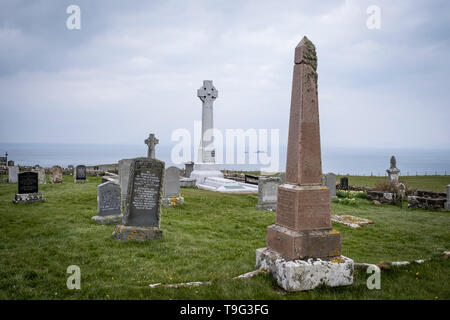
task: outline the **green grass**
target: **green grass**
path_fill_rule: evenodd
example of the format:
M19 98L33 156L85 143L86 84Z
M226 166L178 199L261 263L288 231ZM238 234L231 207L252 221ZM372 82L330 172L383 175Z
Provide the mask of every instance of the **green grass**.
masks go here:
M112 239L113 225L97 225L90 220L96 213L96 187L100 182L100 177L88 177L88 184L73 184L71 176L65 176L62 185L41 185L40 189L47 202L25 205L14 205L12 201L17 188L16 184L0 184L0 299L436 299L450 299L448 279L450 261L438 257L445 250L449 250L450 236L450 212L415 210L386 205L375 206L362 199L357 199L357 207L332 203L332 212L353 215L374 220L375 224L358 229L332 224L343 236L343 254L359 262L402 261L433 257L431 261L382 272L380 290L369 290L366 286L367 273L361 271L355 272L355 284L349 287L331 288L324 287L308 292L286 293L279 289L270 275L259 275L251 279L236 281L232 277L255 269L255 249L265 246L266 227L274 222L276 213L256 210L257 196L221 194L183 187L184 207L162 208L163 239L143 243L117 242ZM211 280L214 285L194 288L148 288L150 283L174 283ZM71 265L78 265L81 269L81 290L68 290L66 268ZM430 181L430 187L442 183ZM355 184L350 176L349 183Z
M450 182L450 175L442 176L437 175L435 176L400 176L399 181L407 184L410 188L424 190L440 192L446 192L446 187ZM381 182L387 182L389 178L385 177L379 177L375 176L371 177L365 176L347 176L349 180L349 185L355 185L369 187L373 187L376 183ZM336 178L338 182L342 176L337 176Z

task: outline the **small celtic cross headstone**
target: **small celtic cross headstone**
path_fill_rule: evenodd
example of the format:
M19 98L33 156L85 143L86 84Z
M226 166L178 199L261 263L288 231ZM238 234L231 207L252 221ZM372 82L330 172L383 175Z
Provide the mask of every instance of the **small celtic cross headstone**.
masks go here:
M157 140L154 133L153 135L153 133L149 135L148 140L147 138L144 142L148 147L148 153L147 157L153 159L155 159L155 147L159 142L158 138Z

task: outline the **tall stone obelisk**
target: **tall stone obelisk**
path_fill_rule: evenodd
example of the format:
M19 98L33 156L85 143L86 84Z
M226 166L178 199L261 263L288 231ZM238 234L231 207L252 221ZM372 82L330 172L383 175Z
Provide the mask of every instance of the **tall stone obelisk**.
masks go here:
M317 84L317 59L315 47L311 41L304 37L295 49L295 62L293 74L286 170L286 183L279 186L276 216L276 223L267 228L267 248L257 249L257 265L268 267L277 279L279 284L287 290L309 290L323 283L331 286L352 284L353 278L353 261L341 255L341 237L338 231L332 230L330 208L330 200L329 190L322 185L321 177L322 173ZM320 258L324 268L312 264L310 258L316 259ZM293 261L288 264L280 264L280 261ZM306 277L296 277L302 274Z
M191 178L196 179L196 185L201 184L208 177L223 177L223 174L219 170L219 166L215 162L214 134L213 109L213 103L218 97L218 90L213 85L211 80L204 80L202 86L197 91L197 96L202 102L202 132L199 149L197 162L194 166L194 170L191 174Z

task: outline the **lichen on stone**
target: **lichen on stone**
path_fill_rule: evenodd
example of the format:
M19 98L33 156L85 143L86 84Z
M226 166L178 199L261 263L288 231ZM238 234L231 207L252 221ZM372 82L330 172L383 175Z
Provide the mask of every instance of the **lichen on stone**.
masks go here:
M317 68L317 56L315 47L313 43L305 36L300 43L302 56L301 59L305 64L309 64L316 72Z

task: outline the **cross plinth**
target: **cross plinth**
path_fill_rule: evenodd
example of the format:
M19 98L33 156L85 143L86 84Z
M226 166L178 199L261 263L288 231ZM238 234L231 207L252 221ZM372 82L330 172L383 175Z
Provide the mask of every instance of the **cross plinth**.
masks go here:
M153 133L149 135L148 140L147 138L144 142L148 147L148 153L147 157L153 159L155 159L155 147L159 142L158 138L157 140L154 133L153 135Z
M198 162L203 163L215 163L215 156L214 141L213 132L214 128L213 119L213 103L218 97L218 91L213 85L211 80L203 80L203 86L198 89L197 95L202 102L202 136L201 138L198 156Z

